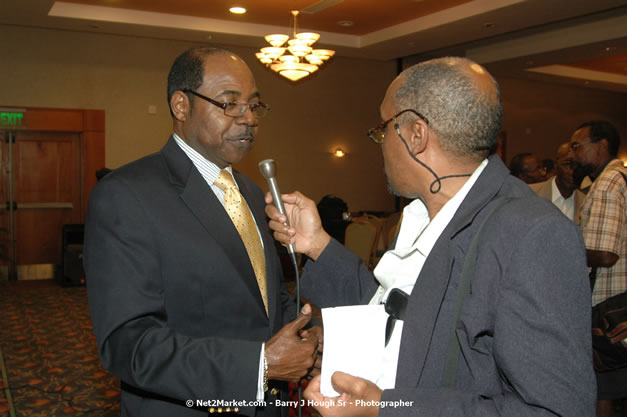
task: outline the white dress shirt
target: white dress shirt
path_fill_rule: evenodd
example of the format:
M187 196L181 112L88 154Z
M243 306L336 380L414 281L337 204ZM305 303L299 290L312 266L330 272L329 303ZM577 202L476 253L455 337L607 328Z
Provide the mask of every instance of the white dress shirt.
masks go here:
M175 141L183 151L190 159L212 190L222 205L224 206L224 197L225 193L221 188L214 184L221 170L218 166L205 158L182 139L175 133L173 135ZM262 343L259 365L258 382L257 395L256 399L261 402L264 398L264 386L263 382L264 370L264 355L265 343ZM232 167L228 165L225 169L232 174ZM260 234L260 240L263 247L263 241ZM235 186L239 189L236 181Z
M462 187L441 209L430 221L428 211L423 201L419 199L412 201L403 211L403 216L395 248L386 252L383 256L375 269L374 274L380 285L369 304L377 304L385 302L390 291L394 288L398 288L410 295L425 261L438 238L449 223L488 162L487 159L480 164ZM380 376L375 383L382 389L394 389L403 323L400 319L396 323L390 340L384 351L383 368Z
M556 184L556 179L557 178L553 177L551 182L552 186L552 203L559 208L559 210L571 220L574 220L575 206L575 192L572 193L571 196L565 199L560 192Z

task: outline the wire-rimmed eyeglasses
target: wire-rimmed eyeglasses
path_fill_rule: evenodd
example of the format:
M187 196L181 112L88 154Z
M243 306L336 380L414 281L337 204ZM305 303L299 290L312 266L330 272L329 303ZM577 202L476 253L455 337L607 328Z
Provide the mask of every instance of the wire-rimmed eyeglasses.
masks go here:
M577 152L578 149L584 146L595 142L580 143L576 142L572 142L569 145L569 147L573 152Z
M368 131L368 135L373 142L377 144L382 144L385 137L386 128L389 123L394 120L396 124L396 118L402 114L406 112L411 112L416 115L426 123L429 124L428 119L420 113L415 110L411 109L406 109L401 111L389 119L383 122L376 127L372 128Z
M236 118L243 116L248 108L256 118L261 118L265 117L271 106L261 102L251 104L235 102L219 102L190 89L184 89L183 92L192 94L214 105L223 109L226 116Z

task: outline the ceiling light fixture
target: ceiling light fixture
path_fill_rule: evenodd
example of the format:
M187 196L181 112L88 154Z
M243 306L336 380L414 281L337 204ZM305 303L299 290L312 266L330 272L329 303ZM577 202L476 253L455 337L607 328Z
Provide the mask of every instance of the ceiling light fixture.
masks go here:
M290 40L288 35L280 34L272 34L265 36L265 40L272 46L262 48L255 56L264 64L272 70L293 81L297 81L309 75L317 70L323 63L334 55L336 51L325 49L313 49L312 46L321 36L317 33L307 32L297 33L297 17L300 11L295 10L291 11L294 23L293 30L293 38ZM288 46L284 47L286 41Z
M228 10L232 13L235 14L245 14L247 10L245 8L241 7L232 7Z
M333 155L339 158L345 157L344 156L347 154L341 148L337 148L334 152Z

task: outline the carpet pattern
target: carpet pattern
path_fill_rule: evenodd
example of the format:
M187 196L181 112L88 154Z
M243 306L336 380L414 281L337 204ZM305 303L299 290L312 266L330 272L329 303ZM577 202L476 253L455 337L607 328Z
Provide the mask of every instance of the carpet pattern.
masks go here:
M112 417L120 415L120 400L119 381L101 367L89 314L85 287L62 287L53 280L37 281L0 281L0 310L1 314L0 335L0 417L37 417L82 416ZM297 383L290 383L290 400L298 401ZM303 417L317 416L316 412L304 406L302 412ZM290 407L289 416L296 417L296 409ZM321 322L319 310L315 310ZM301 384L306 388L306 381Z
M0 348L8 381L0 382L0 417L10 417L14 415L19 417L96 416L108 417L119 416L119 382L102 368L97 355L97 349L88 311L85 287L64 288L52 281L18 281L14 282L0 282L0 310L2 314L2 324L0 328Z

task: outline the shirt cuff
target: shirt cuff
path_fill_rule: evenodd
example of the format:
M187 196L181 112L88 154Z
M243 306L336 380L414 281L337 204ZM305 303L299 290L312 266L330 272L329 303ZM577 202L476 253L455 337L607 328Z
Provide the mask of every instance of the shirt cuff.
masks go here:
M258 380L257 393L256 397L257 401L263 401L265 396L264 385L264 359L265 343L262 343L260 355L259 366Z

